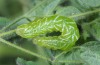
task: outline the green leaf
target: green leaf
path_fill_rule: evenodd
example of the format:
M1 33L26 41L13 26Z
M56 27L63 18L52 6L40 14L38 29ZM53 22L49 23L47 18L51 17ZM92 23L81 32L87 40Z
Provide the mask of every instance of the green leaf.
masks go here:
M36 48L37 46L37 53L42 55L43 56L47 58L50 58L50 54L49 56L48 53L50 50L49 50L37 45Z
M89 38L90 36L86 30L83 30L83 36L84 40L87 40L88 36Z
M73 50L72 51L62 55L55 61L57 61L61 63L64 63L66 65L82 65L83 63L83 61L80 56L80 51L79 51L75 49Z
M35 62L31 61L27 61L21 58L17 58L16 63L18 65L41 65L41 64L45 65L49 65L49 64L42 60L34 61Z
M75 0L82 6L84 7L82 8L91 8L100 7L100 0Z
M54 14L53 13L54 9L55 9L61 0L56 0L52 1L49 5L48 3L47 7L45 7L44 12L43 12L45 16L48 15Z
M82 35L84 40L87 40L88 37L90 37L90 35L88 31L86 30L91 30L89 28L89 24L83 23L82 26L83 31Z
M84 63L88 63L85 65L99 65L100 63L100 50L99 52L100 48L100 42L94 41L89 42L85 43L83 46L82 45L80 50L81 52L81 56L80 54L81 58L86 62Z
M56 13L57 15L68 16L66 17L71 16L78 14L80 14L82 12L75 7L73 6L69 6L67 7L62 7L58 8L57 12ZM78 18L73 18L77 20L83 18L81 17L76 17Z
M50 4L48 3L51 3L55 0L47 0L49 1L45 0L44 1L37 3L36 7L35 5L33 9L26 14L24 15L28 17L35 16L36 16L40 17L44 15L44 13L43 13L45 8Z

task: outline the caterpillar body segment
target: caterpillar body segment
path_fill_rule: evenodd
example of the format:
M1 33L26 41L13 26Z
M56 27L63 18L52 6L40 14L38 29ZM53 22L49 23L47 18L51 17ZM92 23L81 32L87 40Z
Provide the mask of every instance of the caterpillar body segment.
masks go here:
M16 28L16 33L24 38L33 38L33 42L41 46L52 49L56 50L58 49L65 50L71 48L75 43L78 39L79 37L79 32L76 24L72 19L62 16L58 16L54 15L54 16L39 18L41 19L34 20L34 21L27 24L22 24L24 25L18 26L17 30ZM52 31L57 31L61 32L61 35L57 36L52 36L46 37L46 33L50 32L54 32Z

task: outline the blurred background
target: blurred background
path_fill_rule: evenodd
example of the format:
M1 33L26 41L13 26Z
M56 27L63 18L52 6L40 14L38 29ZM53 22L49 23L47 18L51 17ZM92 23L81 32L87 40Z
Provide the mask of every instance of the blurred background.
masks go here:
M11 18L14 17L18 16L25 13L26 12L32 8L35 4L35 3L39 1L42 1L43 0L38 0L38 1L34 0L0 0L0 16L6 17L10 18L11 16ZM36 2L35 2L35 1L36 1Z

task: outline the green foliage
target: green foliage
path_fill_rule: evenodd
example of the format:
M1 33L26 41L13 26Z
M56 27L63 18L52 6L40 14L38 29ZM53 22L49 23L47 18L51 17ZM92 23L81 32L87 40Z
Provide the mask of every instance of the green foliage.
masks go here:
M86 0L77 0L77 1L82 7L87 8L93 8L100 7L100 1L98 0L90 0L92 1Z
M82 59L86 62L86 65L99 65L100 63L100 50L99 52L100 46L100 42L94 41L90 41L92 42L88 42L81 46L80 52L81 50L81 55L80 55Z
M38 5L36 2L36 6L29 12L24 15L28 17L38 16L39 17L48 15L46 16L50 15L53 15L53 12L54 10L60 2L60 0L54 0L56 1L50 0L46 1L48 0L43 0L43 1L38 3Z
M81 14L81 11L76 8L77 7L72 6L68 6L66 7L58 7L57 10L56 14L64 16L68 16L66 17L76 15L78 14ZM83 18L81 17L78 17L73 19L78 20ZM76 21L76 22L77 22L78 21Z
M56 1L52 2L46 7L45 8L43 12L45 16L48 15L46 16L51 15L52 15L54 10L58 4L59 4L60 0L54 0Z
M19 65L99 65L100 63L100 48L99 50L100 42L100 0L25 0L0 0L0 56L0 65L15 65L14 59L15 60L16 60L16 64ZM78 41L74 44L77 44L69 50L65 51L57 50L52 50L42 47L41 47L36 44L32 44L32 39L25 39L15 34L15 31L19 25L25 24L30 22L33 23L30 21L38 22L33 20L39 19L45 17L49 17L54 15L67 17L73 19L74 19L78 27L80 33L80 37ZM46 32L48 37L49 36L51 37L61 34L58 32ZM13 57L13 62L6 60L10 58L4 59L3 58L6 57L10 57L11 60ZM52 22L51 27L55 25ZM48 26L44 26L44 28L50 27ZM40 37L45 36L41 34ZM34 25L37 25L37 27L39 23L38 23ZM4 46L7 44L9 46ZM13 47L17 49L15 49L11 48ZM34 40L36 38L35 36ZM46 30L48 30L47 28ZM17 58L17 60L15 59ZM4 43L6 44L3 44ZM22 51L24 52L21 52ZM19 57L21 58L18 58ZM24 59L26 60L23 60ZM3 61L5 62L2 62Z
M100 31L100 17L96 19L91 22L90 26L91 28L89 32L93 32L91 33L94 37L94 38L98 40L99 42L100 40L100 33L99 35Z
M65 65L96 65L94 64L99 65L100 63L100 51L99 50L100 46L100 42L95 41L91 41L89 42L88 42L83 45L78 48L80 49L74 49L70 52L62 55L56 60L56 64L58 65L57 62L62 63ZM37 60L37 61L34 62L30 61L26 61L20 58L17 58L17 61L16 61L18 65L22 64L23 65L23 63L26 63L24 65L29 65L33 64L34 65L35 63L39 65L42 65L40 64L39 63L42 63ZM44 65L46 65L45 63ZM61 63L60 65L62 65ZM37 62L38 61L38 64Z
M89 36L89 34L93 36L96 40L100 41L100 33L99 35L100 31L100 17L98 18L97 18L91 22L90 23L86 23L82 25L83 27L84 30L85 28L84 32L84 36L87 37Z

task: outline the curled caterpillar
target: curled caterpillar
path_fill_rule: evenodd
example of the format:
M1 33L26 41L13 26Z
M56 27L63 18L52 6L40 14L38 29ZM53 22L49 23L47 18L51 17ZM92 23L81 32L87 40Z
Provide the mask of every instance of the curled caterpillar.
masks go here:
M41 46L52 49L57 50L57 49L64 50L70 49L75 43L78 39L79 37L79 32L76 24L75 21L72 20L72 19L62 16L58 16L54 15L54 16L45 17L38 19L36 19L32 22L18 26L17 30L16 28L16 33L22 37L25 38L33 38L33 42ZM61 32L61 35L57 36L48 36L47 38L46 33L50 32L54 32L52 31L57 31Z

